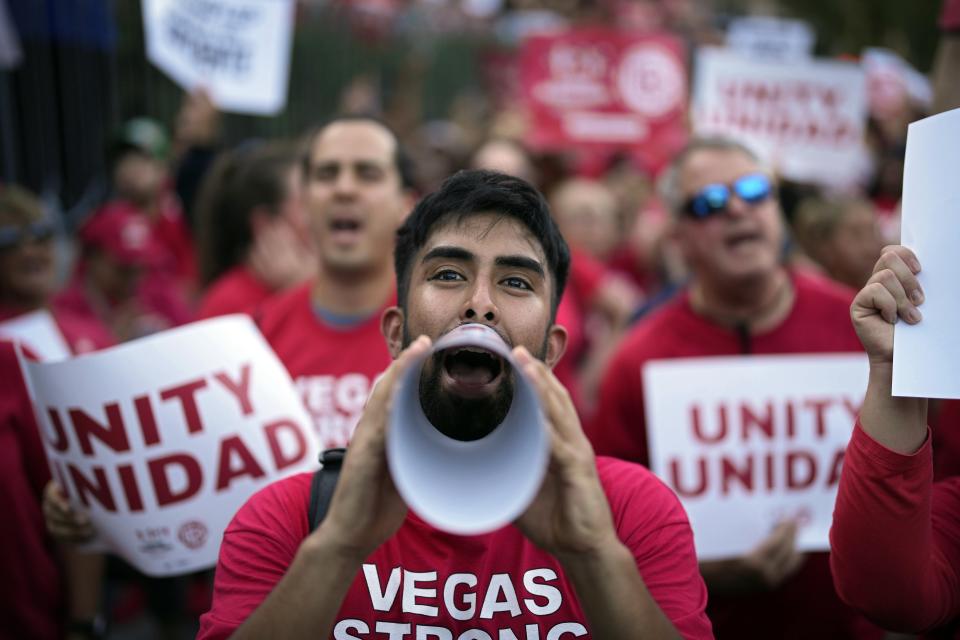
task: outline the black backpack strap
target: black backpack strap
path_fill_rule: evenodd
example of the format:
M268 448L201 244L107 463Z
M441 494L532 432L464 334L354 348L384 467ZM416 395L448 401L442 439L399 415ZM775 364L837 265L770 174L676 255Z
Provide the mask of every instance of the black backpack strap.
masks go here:
M342 448L326 449L319 457L322 467L315 472L312 481L308 515L311 531L315 530L324 518L329 507L339 476L346 449Z

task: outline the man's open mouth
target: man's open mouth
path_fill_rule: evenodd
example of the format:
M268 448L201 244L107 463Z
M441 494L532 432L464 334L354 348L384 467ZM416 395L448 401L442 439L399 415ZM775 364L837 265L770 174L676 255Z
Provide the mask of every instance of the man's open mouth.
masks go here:
M489 394L496 386L505 368L503 360L497 355L485 350L474 347L462 347L444 351L442 363L443 375L445 385L453 391L461 395L469 397L477 397Z
M348 219L333 219L330 224L330 228L335 231L358 231L361 227L359 221Z
M728 235L725 239L725 244L728 248L735 249L744 246L748 246L763 241L764 239L763 235L758 232L739 232Z

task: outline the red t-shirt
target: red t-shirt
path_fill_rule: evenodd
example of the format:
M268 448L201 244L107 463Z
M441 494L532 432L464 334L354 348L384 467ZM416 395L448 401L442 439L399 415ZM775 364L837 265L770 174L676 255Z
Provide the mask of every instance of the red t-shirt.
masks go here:
M198 279L197 253L193 241L192 235L183 213L182 207L177 196L173 191L168 189L162 197L159 214L152 221L152 229L154 236L172 258L173 273L177 281L189 291L196 287Z
M764 333L750 336L748 345L743 344L737 332L718 325L695 313L690 305L688 292L684 291L633 327L615 353L604 375L597 417L587 432L597 452L649 465L641 373L644 364L649 360L744 354L746 346L750 354L776 354L832 352L860 352L862 348L849 319L849 309L854 294L848 288L817 276L793 271L791 276L795 289L795 302L787 318L779 325Z
M435 530L411 513L396 534L368 558L351 585L337 617L332 638L468 638L479 640L514 638L562 639L589 636L581 607L557 560L528 541L513 525L485 535L462 537ZM685 639L712 638L705 612L706 593L696 565L691 531L685 513L673 493L642 467L602 457L596 462L620 538L632 552L649 592ZM308 508L311 474L303 474L275 483L254 496L238 513L225 532L216 573L212 609L201 618L198 639L209 640L228 637L259 605L282 578L309 530Z
M64 308L54 304L49 310L56 324L73 354L78 355L114 346L117 342L109 329L95 316L80 314L69 308ZM23 310L6 307L0 307L0 321L11 319L28 312Z
M641 264L641 258L636 247L627 241L618 247L606 261L608 269L627 278L642 291L649 294L659 289L661 284L656 273L645 270Z
M934 484L931 438L914 455L904 455L890 450L874 440L858 424L846 451L831 531L831 564L838 591L844 599L891 628L918 631L942 627L925 637L960 640L960 477L953 477Z
M135 302L137 306L137 315L132 332L126 339L137 338L183 324L192 320L193 316L180 289L170 276L159 273L150 272L144 274L135 294ZM52 306L60 312L67 312L79 317L90 318L104 326L109 326L113 319L114 310L105 299L99 299L87 289L84 279L84 270L81 264L78 268L67 287L55 296Z
M735 331L717 325L698 315L691 308L687 292L682 293L633 328L615 354L604 376L597 416L587 431L597 453L649 464L641 373L644 362L657 359L735 355L743 353L772 354L863 351L849 320L849 309L854 293L845 287L810 274L791 272L795 290L794 305L787 318L778 326L762 334L750 336L746 345ZM738 597L710 594L710 613L717 638L756 639L861 638L873 637L874 630L861 627L861 619L841 603L833 590L826 553L811 553L800 571L774 591Z
M585 324L591 302L600 285L607 274L602 264L587 254L573 250L569 276L565 290L557 311L556 323L566 328L568 336L565 352L554 368L554 373L571 394L573 400L579 409L580 394L578 376L578 368L589 346L585 330Z
M930 423L932 434L931 438L933 451L934 477L937 480L953 476L960 476L960 400L941 400L935 413L931 410Z
M198 306L197 319L204 319L236 313L244 313L252 315L272 293L271 289L244 265L237 265L224 273L212 282L205 291Z
M256 317L261 331L287 369L301 393L306 407L313 419L323 449L345 446L351 437L374 380L392 361L380 328L381 311L357 323L340 327L331 325L321 319L311 302L312 283L307 283L268 300ZM392 298L384 307L395 304Z
M0 341L0 427L0 510L3 520L0 535L0 639L18 640L22 638L51 639L61 638L65 613L62 581L54 544L46 532L41 507L43 489L51 476L28 394L23 381L13 345L7 341Z
M55 320L75 355L78 355L111 347L116 344L116 340L107 327L95 317L76 314L68 310L55 307L51 310Z
M960 30L960 0L944 0L939 22L940 28L945 31L955 32Z
M191 232L184 217L181 205L176 194L167 186L159 197L158 214L149 218L151 233L159 249L153 269L169 277L184 294L189 294L196 286L198 278L197 258ZM146 215L141 208L129 201L118 199L105 203L94 215L100 215L115 209L123 209Z

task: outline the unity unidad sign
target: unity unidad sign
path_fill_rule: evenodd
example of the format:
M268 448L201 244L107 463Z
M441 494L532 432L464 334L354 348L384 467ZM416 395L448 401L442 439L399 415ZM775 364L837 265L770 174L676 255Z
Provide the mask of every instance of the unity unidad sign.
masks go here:
M813 59L788 63L747 58L728 50L704 47L697 51L691 115L694 131L699 135L722 135L743 141L774 167L779 174L789 179L839 186L849 185L862 178L867 107L866 75L859 66L851 63Z
M89 512L101 544L150 576L176 575L214 566L223 532L233 515L252 493L281 477L316 468L317 446L310 422L288 374L248 316L233 315L195 323L100 352L60 362L23 362L53 476L63 487L72 504Z
M799 525L797 547L804 551L829 549L828 535L844 452L863 401L869 367L864 354L797 355L698 358L654 361L645 366L643 374L651 469L677 493L690 518L700 560L739 556L753 549L784 519L795 519Z

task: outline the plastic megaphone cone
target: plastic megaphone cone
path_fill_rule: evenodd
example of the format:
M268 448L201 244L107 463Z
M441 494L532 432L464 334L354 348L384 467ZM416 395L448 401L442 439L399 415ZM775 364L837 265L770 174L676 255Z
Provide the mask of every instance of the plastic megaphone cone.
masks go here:
M512 358L510 348L494 330L482 324L465 324L439 338L429 353L409 367L400 381L393 401L387 437L387 453L389 468L400 495L416 514L436 528L462 535L485 533L506 525L522 514L539 491L547 466L549 441L541 407L535 390ZM492 431L477 439L463 440L446 435L431 423L424 411L420 395L421 375L424 365L440 353L461 353L464 349L494 353L503 369L498 373L512 383L512 400L504 418Z

